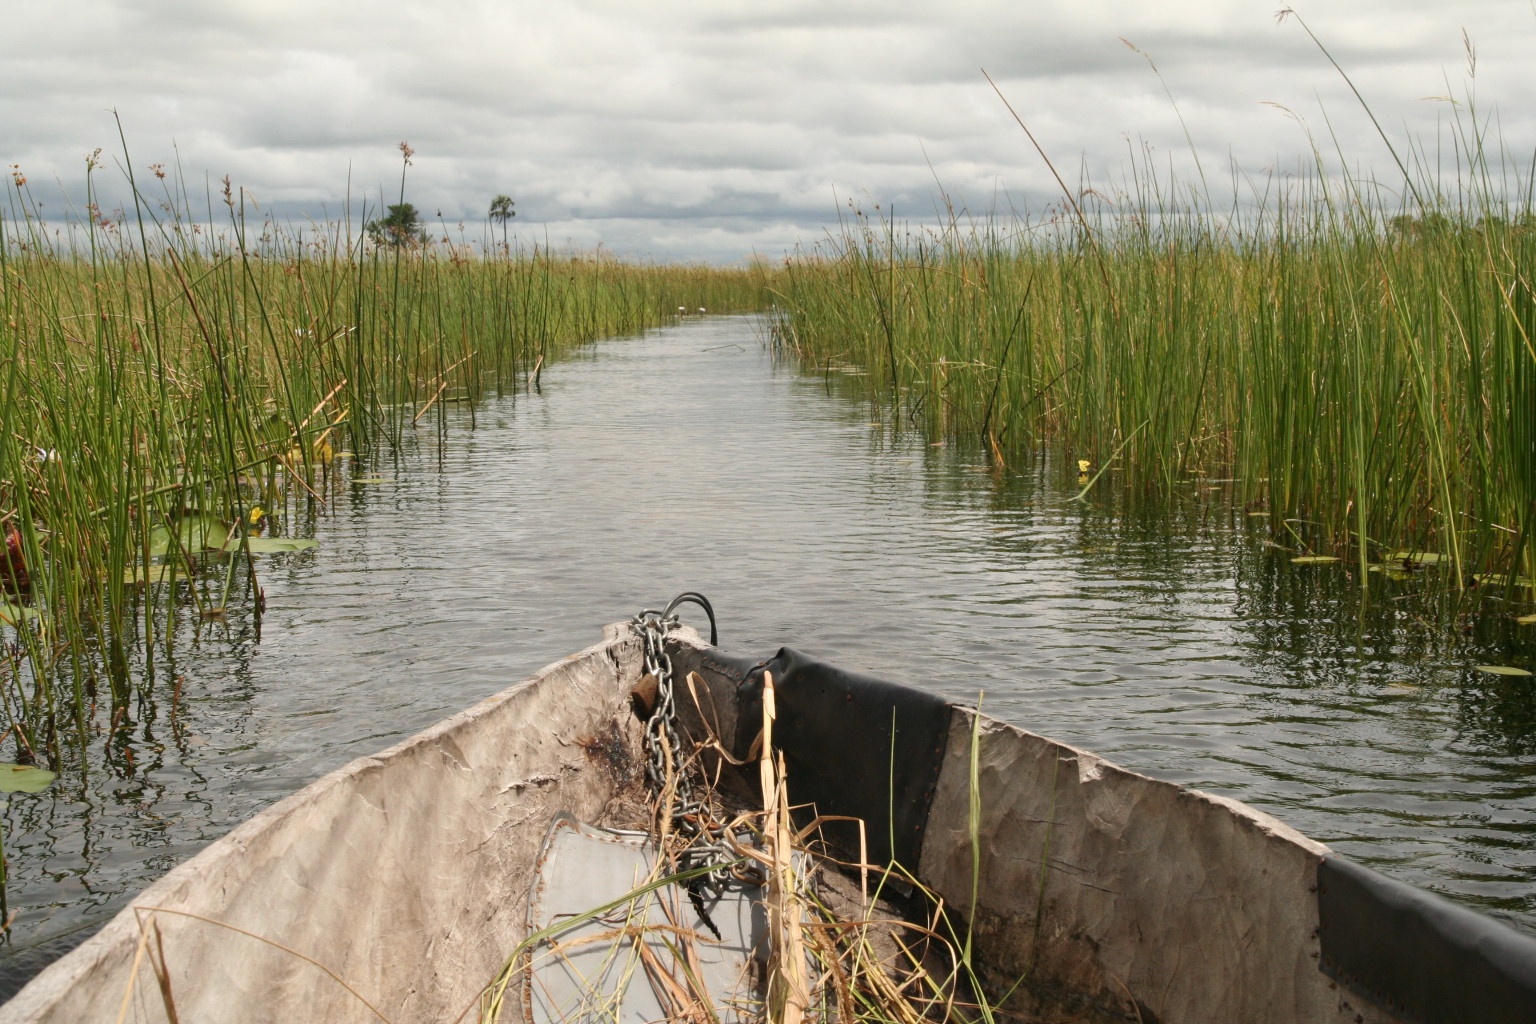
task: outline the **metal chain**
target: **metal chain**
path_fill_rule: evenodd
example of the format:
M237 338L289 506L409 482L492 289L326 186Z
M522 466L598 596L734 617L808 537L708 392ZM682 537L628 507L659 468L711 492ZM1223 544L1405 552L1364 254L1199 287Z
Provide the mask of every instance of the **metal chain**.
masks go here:
M670 780L673 791L671 830L688 841L677 857L679 871L708 866L712 869L699 880L717 895L734 876L730 866L741 859L732 851L738 841L699 798L682 758L677 727L674 669L664 644L667 634L681 623L670 611L684 598L679 598L664 612L645 610L636 615L631 625L644 640L644 670L656 680L657 692L654 709L646 722L644 739L647 778L654 793L663 794ZM713 616L711 611L712 637L714 641Z
M632 624L645 642L644 671L656 681L657 691L655 705L645 725L645 742L648 781L655 792L661 793L668 782L669 760L673 761L671 774L676 797L674 818L679 819L697 810L689 777L676 762L679 756L679 740L677 732L673 669L670 657L665 648L665 636L678 625L678 619L648 609L638 614Z

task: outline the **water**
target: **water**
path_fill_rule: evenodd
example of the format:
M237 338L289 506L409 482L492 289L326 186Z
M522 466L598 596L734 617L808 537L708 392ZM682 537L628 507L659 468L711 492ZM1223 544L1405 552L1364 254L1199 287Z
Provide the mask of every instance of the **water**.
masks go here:
M177 656L131 724L93 737L86 776L69 772L46 794L13 796L4 818L15 924L0 954L0 994L105 920L146 884L257 810L354 757L375 751L600 638L600 626L693 589L713 599L727 649L765 656L785 643L859 670L976 701L997 717L1096 751L1131 769L1244 800L1385 871L1532 927L1536 911L1536 684L1475 673L1479 662L1533 663L1536 629L1495 617L1464 632L1425 619L1409 584L1391 583L1363 615L1342 567L1296 565L1267 547L1223 501L1219 485L1197 483L1152 513L1124 514L1107 495L1075 504L1073 481L1043 460L1030 473L992 474L981 456L897 430L864 403L842 396L845 380L804 375L772 358L753 319L710 319L599 346L544 372L542 393L482 405L473 432L459 409L440 450L430 429L397 456L357 471L375 482L344 485L312 523L319 550L261 559L267 611L259 639L247 615L185 629Z

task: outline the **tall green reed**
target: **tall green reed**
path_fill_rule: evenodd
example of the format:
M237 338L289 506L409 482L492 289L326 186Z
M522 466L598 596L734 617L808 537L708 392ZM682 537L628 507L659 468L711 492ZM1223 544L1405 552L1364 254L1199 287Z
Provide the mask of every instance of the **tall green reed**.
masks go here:
M351 220L291 228L262 215L233 182L197 200L177 169L157 165L129 174L130 208L105 211L98 204L99 153L85 167L85 216L63 224L45 219L16 167L0 212L0 533L14 534L27 579L0 569L0 710L22 752L52 757L83 740L95 707L130 716L133 699L156 686L157 664L187 622L262 611L258 563L249 545L259 523L288 520L326 495L344 453L397 446L410 430L446 428L446 405L529 386L534 368L591 339L637 332L668 320L680 305L722 312L760 308L765 302L765 271L633 264L592 254L560 254L540 249L499 254L441 238L422 246L372 246Z
M1048 441L1071 461L1115 462L1126 488L1168 494L1199 478L1233 478L1237 499L1268 517L1275 540L1300 552L1346 556L1363 570L1387 562L1417 566L1444 560L1450 587L1492 584L1528 592L1536 567L1530 532L1536 512L1536 349L1533 345L1536 226L1529 187L1495 180L1482 136L1468 132L1460 188L1423 182L1408 195L1439 196L1428 207L1401 206L1400 191L1318 167L1294 180L1264 183L1253 203L1216 202L1209 191L1167 179L1145 158L1120 190L1083 187L1070 203L1035 217L961 218L950 207L938 229L905 233L884 210L854 206L838 237L791 260L780 282L778 337L809 363L864 366L871 386L900 413L938 434L975 440L1000 461L1027 459Z

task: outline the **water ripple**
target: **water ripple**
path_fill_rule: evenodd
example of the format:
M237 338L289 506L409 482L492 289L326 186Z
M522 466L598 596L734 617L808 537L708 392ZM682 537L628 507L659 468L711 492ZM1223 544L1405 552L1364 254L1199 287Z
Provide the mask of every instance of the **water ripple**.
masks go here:
M936 446L772 359L750 319L710 320L599 346L543 373L544 390L479 409L477 432L453 423L442 454L423 441L363 470L384 483L346 485L314 518L319 550L263 560L268 610L259 641L248 622L188 630L174 668L181 694L134 727L139 769L129 778L88 753L91 774L40 801L14 801L5 818L17 922L0 970L29 972L80 927L100 922L145 883L275 798L490 694L545 663L597 640L601 625L693 589L715 602L727 648L761 657L784 645L971 702L1023 727L1095 750L1129 768L1252 802L1353 857L1529 925L1536 917L1536 765L1530 742L1536 711L1525 693L1465 674L1472 653L1419 628L1393 605L1362 624L1348 589L1280 560L1220 514L1125 516L1112 503L1071 503L1072 481L1048 467L995 478L974 452Z

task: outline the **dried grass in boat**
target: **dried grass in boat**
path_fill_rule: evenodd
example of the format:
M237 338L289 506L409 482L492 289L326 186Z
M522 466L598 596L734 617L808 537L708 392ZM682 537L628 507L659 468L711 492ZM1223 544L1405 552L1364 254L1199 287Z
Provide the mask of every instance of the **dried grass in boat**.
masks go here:
M659 849L649 875L622 897L533 932L513 952L481 1001L481 1024L511 1019L520 986L537 985L536 965L572 956L574 944L607 943L605 963L623 966L603 972L604 991L595 991L560 1020L622 1021L619 990L643 977L671 1022L806 1024L810 1022L992 1022L995 1012L977 996L964 941L953 929L941 901L899 868L870 865L861 850L857 861L839 860L820 838L822 818L797 828L784 759L772 741L776 713L772 675L764 680L762 731L753 748L761 809L727 815L718 783L722 764L751 767L731 757L714 736L687 753L666 750L667 778L649 811ZM692 839L674 826L678 771L688 771L713 820L698 831L727 841L733 873L760 881L768 938L766 962L732 992L709 991L700 968L699 946L713 938L689 921L687 887L707 874L708 866L682 870ZM573 930L619 914L613 927L571 938ZM706 779L700 754L712 751L715 775ZM649 908L665 906L665 924L657 925ZM701 688L689 677L696 705ZM671 955L657 956L658 944Z

